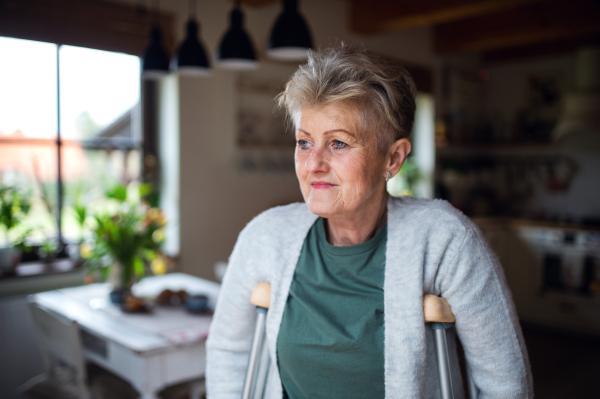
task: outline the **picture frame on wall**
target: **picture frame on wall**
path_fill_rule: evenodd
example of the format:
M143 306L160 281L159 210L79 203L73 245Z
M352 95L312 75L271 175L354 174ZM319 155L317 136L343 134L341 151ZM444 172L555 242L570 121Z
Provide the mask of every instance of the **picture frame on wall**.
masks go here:
M237 131L236 140L238 148L293 149L295 145L295 139L291 123L285 119L285 111L277 108L276 96L284 90L285 84L297 69L297 65L262 62L259 69L240 73L237 80L236 85L238 104L236 117L237 121Z

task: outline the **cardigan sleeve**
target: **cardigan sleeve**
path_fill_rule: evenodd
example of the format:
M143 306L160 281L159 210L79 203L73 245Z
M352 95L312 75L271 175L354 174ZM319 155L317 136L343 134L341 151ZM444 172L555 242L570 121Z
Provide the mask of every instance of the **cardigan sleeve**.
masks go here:
M278 287L285 267L295 266L306 234L317 217L310 212L305 204L298 203L269 209L257 216L242 230L234 247L220 291L206 346L207 352L206 382L208 399L240 399L242 390L256 321L256 309L250 302L251 292L258 282L268 282L272 284L272 301L267 320L266 331L268 336L276 337L279 323L275 320L271 328L269 323L284 311L278 306L285 303L286 294L278 295ZM267 397L281 397L281 387L276 367L271 367L267 379ZM274 356L272 342L268 340L271 356Z
M533 398L533 386L528 356L514 305L500 263L487 244L481 233L474 225L466 229L461 243L448 267L437 274L441 295L448 301L456 318L456 329L465 351L465 356L475 383L479 390L479 398Z
M242 391L256 316L254 308L249 301L252 289L256 283L246 253L248 226L240 235L229 260L227 271L224 277L217 304L213 317L206 346L207 350L206 379L207 397L211 399L240 399Z

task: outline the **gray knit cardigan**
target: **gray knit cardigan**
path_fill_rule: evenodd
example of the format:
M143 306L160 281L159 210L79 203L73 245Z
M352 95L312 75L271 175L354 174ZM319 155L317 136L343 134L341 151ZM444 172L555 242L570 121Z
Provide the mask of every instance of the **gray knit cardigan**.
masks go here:
M440 295L447 299L456 317L456 330L465 350L465 355L475 382L480 391L479 398L533 398L532 381L527 353L513 303L500 265L477 228L468 218L444 201L404 197L388 199L388 229L384 289L385 398L440 398L433 334L424 324L421 298L426 294ZM267 381L266 399L282 399L282 387L276 363L276 345L278 333L295 268L306 236L317 217L309 211L305 204L294 204L267 210L249 223L240 234L231 256L219 296L207 343L207 359L206 380L209 399L240 399L256 315L249 300L252 289L258 282L270 282L272 289L271 304L266 323L266 335L272 362ZM450 339L449 346L455 398L464 397L454 341Z

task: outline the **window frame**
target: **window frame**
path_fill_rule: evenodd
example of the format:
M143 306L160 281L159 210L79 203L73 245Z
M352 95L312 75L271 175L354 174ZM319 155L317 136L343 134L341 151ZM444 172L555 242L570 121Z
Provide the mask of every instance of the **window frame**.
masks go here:
M0 36L21 39L39 41L57 44L57 53L60 45L68 45L122 53L138 56L142 54L147 43L150 30L153 24L158 24L162 30L165 47L170 54L174 52L176 37L174 32L175 18L173 13L163 11L151 13L144 5L133 6L97 0L2 0L0 4ZM140 119L142 136L134 148L141 150L142 163L141 168L141 179L146 182L156 182L159 176L156 168L148 167L148 159L157 159L157 133L156 108L157 82L142 81L140 88ZM82 141L83 148L127 150L127 145L120 145L115 148L94 141ZM59 135L56 143L59 156L63 142ZM63 195L56 200L60 205L60 214L62 219ZM60 228L59 238L64 245L62 234L62 222L57 222ZM67 257L64 246L59 257ZM57 182L62 187L62 178L59 172ZM9 141L0 138L0 143ZM56 112L60 112L59 104ZM9 139L13 142L19 139ZM30 138L23 141L36 139ZM36 259L24 259L30 261Z
M64 190L62 149L64 144L71 143L76 144L83 149L103 151L123 151L127 158L130 151L136 150L143 152L145 148L143 139L149 135L144 133L144 118L138 114L139 122L142 126L140 134L136 137L98 137L87 139L62 139L61 128L60 52L62 44L48 43L55 45L56 57L56 120L56 138L20 137L0 137L0 144L37 144L54 145L56 150L56 159L57 175L55 184L57 189L55 214L56 234L59 250L55 258L59 260L69 258L65 247L72 242L65 239L63 232ZM22 253L21 263L41 261L37 251L40 245L34 242L31 246L32 251ZM144 110L144 104L148 104L144 97L143 82L140 86L139 101L132 109L139 107ZM54 267L50 264L43 267L38 267L39 273L55 273ZM31 272L25 273L15 272L16 276L36 274ZM143 166L139 177L141 181L144 177ZM70 270L63 265L60 271ZM132 119L132 124L136 123Z

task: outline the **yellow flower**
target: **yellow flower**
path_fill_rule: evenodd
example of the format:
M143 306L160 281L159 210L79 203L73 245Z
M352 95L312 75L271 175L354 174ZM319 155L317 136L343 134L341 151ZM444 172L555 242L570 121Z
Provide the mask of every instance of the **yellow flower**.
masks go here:
M92 249L86 244L82 244L80 247L80 256L84 259L86 259L91 256L92 252Z
M165 238L163 229L159 229L155 231L154 231L152 235L152 240L157 243L159 243L163 241L164 239Z
M156 220L159 216L160 215L160 211L156 208L152 208L148 211L147 216L147 217L151 222Z
M150 265L152 272L156 275L161 275L166 273L167 267L167 266L164 260L161 256L159 256L152 261Z

